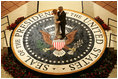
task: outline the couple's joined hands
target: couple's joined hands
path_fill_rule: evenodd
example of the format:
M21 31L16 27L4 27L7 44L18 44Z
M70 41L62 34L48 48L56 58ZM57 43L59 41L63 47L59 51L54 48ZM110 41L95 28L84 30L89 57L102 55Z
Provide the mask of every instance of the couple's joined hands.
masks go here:
M56 21L56 23L60 23L60 21Z

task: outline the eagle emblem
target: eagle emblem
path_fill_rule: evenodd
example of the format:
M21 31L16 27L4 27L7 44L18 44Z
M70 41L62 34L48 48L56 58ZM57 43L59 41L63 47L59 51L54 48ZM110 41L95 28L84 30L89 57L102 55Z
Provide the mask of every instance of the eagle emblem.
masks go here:
M76 47L72 46L74 47L71 48L66 45L68 45L73 42L74 38L75 35L78 30L75 30L71 32L66 35L67 39L66 40L62 40L55 38L55 40L53 40L50 39L51 35L50 37L50 34L41 30L40 31L42 34L44 41L52 47L48 48L44 48L43 51L46 52L50 50L52 50L56 49L56 53L58 51L59 52L60 51L61 53L62 50L62 48L65 49L66 50L70 50L68 53L68 54L73 55L73 54L76 50ZM53 41L55 41L56 40L63 41L64 41L64 43L63 47L60 48L58 49L59 48L55 48L59 46L55 46ZM62 43L61 42L61 44L62 44Z

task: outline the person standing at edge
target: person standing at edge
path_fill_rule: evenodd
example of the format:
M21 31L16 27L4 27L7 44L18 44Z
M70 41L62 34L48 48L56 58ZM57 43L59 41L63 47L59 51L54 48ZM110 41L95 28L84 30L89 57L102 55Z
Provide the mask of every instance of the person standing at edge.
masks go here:
M59 12L58 10L58 18L57 23L59 23L59 25L61 28L61 29L62 35L61 33L62 37L61 39L64 39L66 37L65 32L66 19L66 15L65 11L64 11L62 6L58 7Z

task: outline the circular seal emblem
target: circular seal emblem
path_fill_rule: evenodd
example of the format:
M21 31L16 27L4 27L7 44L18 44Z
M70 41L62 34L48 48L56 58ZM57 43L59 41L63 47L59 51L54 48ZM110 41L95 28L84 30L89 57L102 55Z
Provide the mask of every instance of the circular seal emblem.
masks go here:
M12 34L11 41L11 47L13 51L14 54L19 61L27 67L33 70L43 73L48 74L59 75L70 74L72 73L81 71L88 68L94 64L100 59L103 54L106 47L106 36L104 31L100 24L95 21L95 20L88 16L79 12L78 12L71 10L66 9L64 10L66 13L66 23L67 23L65 27L66 37L67 38L62 40L58 39L55 39L55 30L54 17L55 16L51 15L52 10L48 10L40 12L31 16L27 18L18 25L15 29ZM62 36L58 36L59 39Z

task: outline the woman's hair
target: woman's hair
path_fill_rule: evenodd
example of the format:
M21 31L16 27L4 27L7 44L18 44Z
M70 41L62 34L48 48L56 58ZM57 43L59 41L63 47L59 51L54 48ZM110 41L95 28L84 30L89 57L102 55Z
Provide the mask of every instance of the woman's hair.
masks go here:
M55 14L57 13L57 9L53 9L52 13L53 11L53 14Z

